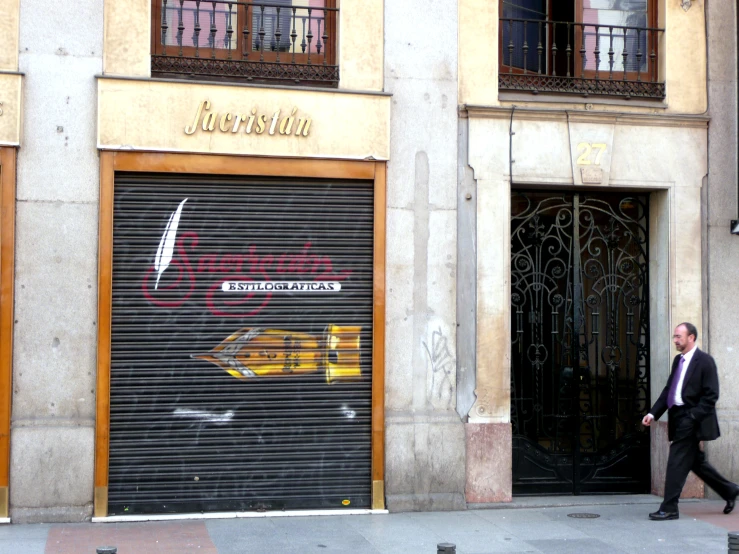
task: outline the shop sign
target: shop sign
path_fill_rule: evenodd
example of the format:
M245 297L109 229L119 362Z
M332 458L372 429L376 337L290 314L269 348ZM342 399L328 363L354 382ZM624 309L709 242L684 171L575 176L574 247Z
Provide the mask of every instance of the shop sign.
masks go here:
M319 196L298 196L282 198L285 207L292 207L299 198L311 198L317 203L312 208L306 202L307 222L275 233L255 233L260 217L268 217L257 208L239 209L239 194L227 200L210 201L207 197L184 198L168 217L152 261L135 256L131 262L128 234L123 240L118 268L122 275L133 273L132 268L145 263L141 288L147 305L138 304L137 317L149 334L165 333L168 325L176 326L178 338L187 337L190 358L210 362L238 379L322 374L327 384L360 380L363 374L360 365L361 330L371 322L371 298L367 271L362 275L355 275L356 268L365 267L371 252L365 247L363 259L343 251L342 228L356 238L356 209L339 220L339 231L331 227L327 237L321 214L327 205L318 206ZM225 236L219 214L236 222L235 214L254 218L251 226L239 225ZM137 205L136 192L126 192L118 210L128 210ZM338 251L341 263L354 268L334 269L334 261L327 253ZM138 303L130 298L117 306L127 310ZM133 208L131 213L138 219L145 215ZM122 276L121 286L130 286ZM294 220L290 210L288 225ZM364 199L365 208L372 206Z
M194 135L199 129L204 132L241 133L249 134L290 135L297 137L307 137L313 120L298 113L298 108L294 107L289 112L278 109L271 114L260 113L253 107L249 113L233 112L221 112L211 111L211 102L206 99L198 104L192 123L183 128L186 135Z
M256 244L245 245L241 252L218 253L203 251L197 248L202 239L195 230L188 230L178 236L178 229L187 197L170 216L163 233L153 263L146 272L142 284L143 295L153 304L160 307L175 308L182 306L200 289L207 288L206 304L212 315L240 318L254 316L267 307L275 294L307 293L328 294L342 291L341 282L349 278L353 270L335 270L333 261L329 256L314 254L311 240L307 240L298 252L287 251L258 255ZM160 282L166 272L173 273L173 269L175 274L166 285ZM220 297L219 291L231 296L242 297L241 301Z

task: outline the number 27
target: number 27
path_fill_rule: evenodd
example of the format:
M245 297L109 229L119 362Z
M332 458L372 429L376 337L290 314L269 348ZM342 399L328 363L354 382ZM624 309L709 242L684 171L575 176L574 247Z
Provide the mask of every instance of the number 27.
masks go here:
M591 165L591 163L595 165L600 165L600 160L607 147L607 145L603 143L592 143L582 142L578 144L577 149L580 154L577 160L577 165ZM594 149L597 150L594 161L591 162L590 158L591 154Z

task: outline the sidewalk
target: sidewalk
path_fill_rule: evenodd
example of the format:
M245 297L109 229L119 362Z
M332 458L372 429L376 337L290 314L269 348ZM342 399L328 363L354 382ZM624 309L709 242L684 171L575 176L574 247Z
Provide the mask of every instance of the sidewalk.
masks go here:
M168 522L9 525L0 526L0 554L94 554L98 546L117 546L119 554L307 554L311 553L388 554L436 554L438 542L455 543L457 554L514 553L584 553L588 554L645 552L652 553L726 553L728 531L739 531L739 513L722 515L724 501L692 500L680 502L681 516L677 521L651 522L646 514L657 509L660 499L647 495L601 497L557 497L517 499L514 503L458 512L397 513L378 515L191 520ZM576 518L568 514L594 514L600 517Z

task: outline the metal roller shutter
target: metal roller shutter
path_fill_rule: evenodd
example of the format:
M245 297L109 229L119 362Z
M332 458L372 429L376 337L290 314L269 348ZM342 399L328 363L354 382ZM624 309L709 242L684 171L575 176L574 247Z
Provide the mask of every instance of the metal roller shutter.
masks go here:
M114 200L112 330L109 477L109 515L152 513L370 507L371 500L371 354L373 290L373 182L222 177L218 176L116 174Z

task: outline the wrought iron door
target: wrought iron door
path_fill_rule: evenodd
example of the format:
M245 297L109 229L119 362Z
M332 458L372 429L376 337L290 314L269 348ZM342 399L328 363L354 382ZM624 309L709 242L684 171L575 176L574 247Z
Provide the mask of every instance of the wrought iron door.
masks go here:
M512 323L511 416L513 431L513 494L648 493L650 478L649 435L639 423L649 406L648 199L638 195L522 192L512 193L511 215L511 311Z

